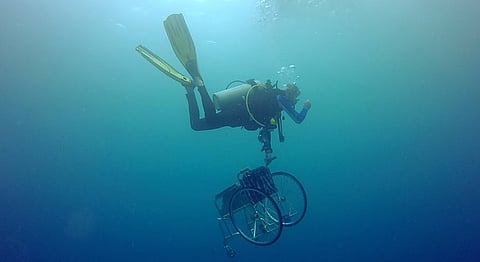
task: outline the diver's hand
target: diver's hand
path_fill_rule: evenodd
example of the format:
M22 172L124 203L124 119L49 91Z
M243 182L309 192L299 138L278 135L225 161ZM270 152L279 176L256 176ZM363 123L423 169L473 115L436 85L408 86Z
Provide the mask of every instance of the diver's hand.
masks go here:
M307 99L304 103L303 107L308 110L311 108L311 104L310 100Z

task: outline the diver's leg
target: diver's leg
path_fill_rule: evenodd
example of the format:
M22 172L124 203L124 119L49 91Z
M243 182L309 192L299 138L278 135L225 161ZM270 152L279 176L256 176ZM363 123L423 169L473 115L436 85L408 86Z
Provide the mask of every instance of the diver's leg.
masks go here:
M216 126L208 122L205 118L201 119L200 120L200 115L198 105L193 88L186 88L187 92L186 96L188 104L189 110L190 124L192 129L197 131L206 130L217 128Z
M189 109L189 113L190 123L192 129L197 131L200 130L204 130L200 127L202 126L201 122L205 122L205 120L201 121L200 116L198 105L195 94L193 91L193 89L187 88L187 92L186 96L188 104Z
M207 120L208 121L212 120L214 121L216 113L215 107L209 94L204 85L201 85L197 87L200 94L202 102L203 110L204 108L205 117Z
M187 90L186 98L188 103L189 111L190 124L193 130L194 129L195 130L196 123L199 121L200 117L198 105L193 89L186 88Z

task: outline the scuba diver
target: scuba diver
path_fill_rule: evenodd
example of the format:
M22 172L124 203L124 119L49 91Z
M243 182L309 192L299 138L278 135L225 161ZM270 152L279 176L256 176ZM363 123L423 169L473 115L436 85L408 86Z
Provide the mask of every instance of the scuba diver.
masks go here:
M171 14L164 22L164 26L171 45L176 55L192 78L183 75L165 61L146 48L139 44L135 49L146 59L165 74L178 82L185 87L190 119L191 128L195 131L216 129L224 126L237 127L242 127L248 130L256 130L260 128L259 141L264 144L262 150L266 154L264 162L268 165L274 158L271 146L271 133L274 129L278 129L280 143L284 141L282 130L282 119L281 112L285 111L297 124L302 122L311 106L310 100L306 100L301 111L297 112L295 108L300 92L299 88L293 83L288 84L285 89L278 88L277 83L273 84L268 80L264 83L253 79L245 81L234 81L229 84L226 89L215 93L210 97L198 68L197 58L194 44L186 23L182 14ZM200 119L200 112L194 90L196 87L199 92L205 117ZM233 83L241 83L237 86L229 88Z

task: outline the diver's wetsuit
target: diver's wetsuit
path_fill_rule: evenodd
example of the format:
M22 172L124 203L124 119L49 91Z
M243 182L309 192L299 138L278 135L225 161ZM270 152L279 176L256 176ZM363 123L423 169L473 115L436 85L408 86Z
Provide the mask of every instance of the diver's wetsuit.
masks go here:
M235 110L225 110L217 112L208 92L204 86L199 86L198 90L200 94L205 116L204 118L200 118L199 107L193 89L187 88L187 93L186 95L189 107L190 123L192 129L197 131L214 129L227 126L234 127L238 127L242 126L249 130L255 130L261 127L258 124L251 120L249 115L245 107L238 108ZM305 107L298 113L295 109L295 105L290 100L286 98L284 94L280 93L276 98L278 105L278 114L283 110L297 123L301 123L304 119L308 111Z

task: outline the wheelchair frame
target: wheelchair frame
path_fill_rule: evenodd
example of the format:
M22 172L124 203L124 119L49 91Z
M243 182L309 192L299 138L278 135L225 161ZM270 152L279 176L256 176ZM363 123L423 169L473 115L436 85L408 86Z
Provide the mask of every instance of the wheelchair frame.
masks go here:
M237 176L237 183L233 184L222 191L215 196L215 205L219 215L217 220L224 239L223 242L225 251L229 257L233 257L237 254L229 244L229 240L235 236L240 235L246 240L256 245L264 246L272 244L278 240L283 230L284 226L288 227L298 224L303 218L306 212L307 204L307 200L305 190L299 181L291 174L284 172L277 172L271 173L268 167L262 166L252 170L248 168L241 170Z

